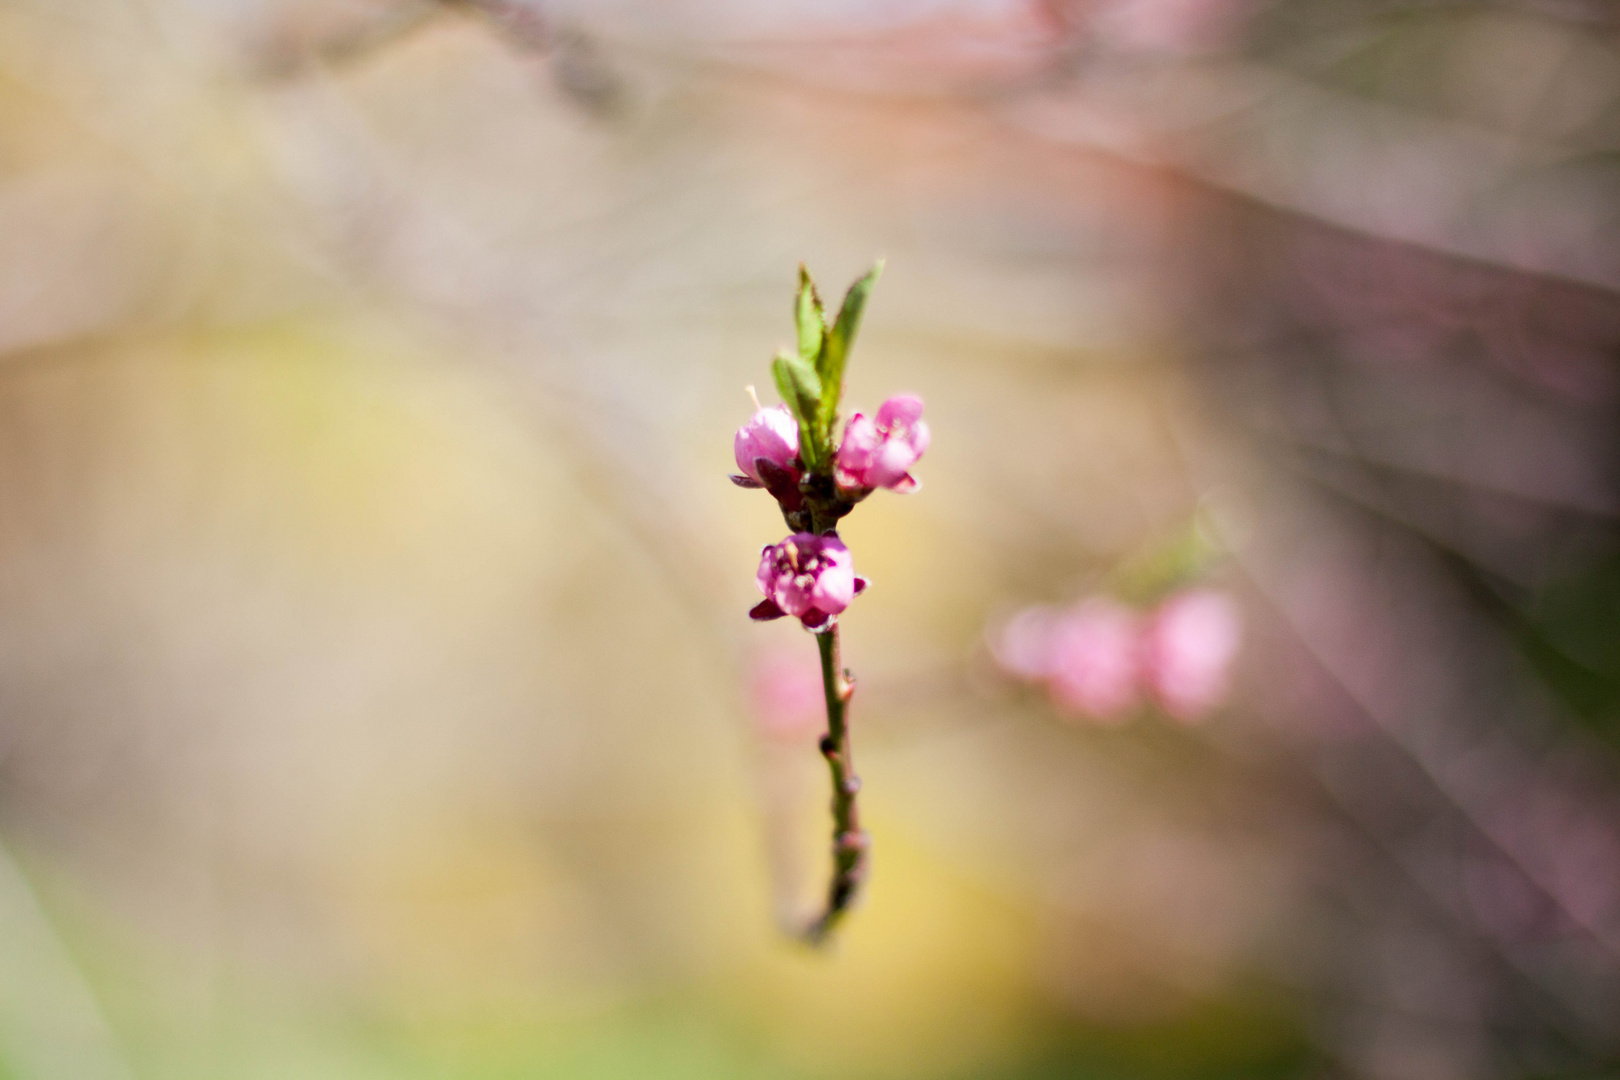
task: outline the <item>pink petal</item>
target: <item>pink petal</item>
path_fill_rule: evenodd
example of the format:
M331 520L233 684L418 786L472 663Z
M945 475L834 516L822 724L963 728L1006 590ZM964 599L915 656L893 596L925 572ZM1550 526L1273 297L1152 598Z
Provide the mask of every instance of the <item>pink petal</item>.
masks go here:
M798 453L798 435L797 424L783 405L772 408L758 410L748 423L738 429L734 438L734 455L738 468L752 479L764 482L755 465L756 459L763 458L782 468L790 468Z
M892 396L883 402L877 413L877 425L886 431L910 426L918 422L923 413L924 403L918 396L906 394Z
M920 489L922 485L915 477L908 473L887 487L888 489L898 494L910 494Z
M931 432L926 422L919 420L912 425L907 440L914 454L920 458L927 450L931 442Z
M917 455L907 443L898 439L889 439L882 445L867 473L868 481L872 486L889 487L903 479L912 465L917 461Z
M835 464L840 484L847 487L861 487L872 486L867 480L867 473L870 468L873 454L882 444L883 440L875 424L868 418L857 412L846 424L843 438L835 458Z
M855 596L855 576L849 565L834 565L826 568L818 577L811 593L812 601L817 607L834 615L846 609Z
M772 597L782 609L795 617L801 617L814 606L813 594L814 582L802 582L799 577L785 574L776 582Z
M769 597L774 590L776 545L767 545L762 549L760 562L756 575L756 582L761 592Z

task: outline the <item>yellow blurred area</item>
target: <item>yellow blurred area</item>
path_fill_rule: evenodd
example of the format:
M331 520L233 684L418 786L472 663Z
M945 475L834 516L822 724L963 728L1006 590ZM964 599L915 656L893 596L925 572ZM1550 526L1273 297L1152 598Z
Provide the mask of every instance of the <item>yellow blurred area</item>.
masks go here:
M834 955L818 956L781 938L767 906L758 824L740 790L733 727L698 719L706 701L725 701L711 655L670 656L666 627L685 618L539 435L521 405L477 372L437 361L374 322L282 324L35 357L11 373L1 404L10 436L7 589L36 631L9 654L39 672L86 662L72 652L98 640L125 672L108 689L119 724L168 749L207 746L96 777L73 776L45 735L29 795L86 803L102 843L148 845L137 862L114 858L115 889L142 914L131 924L78 884L59 883L104 958L92 969L114 987L131 979L124 1021L172 1028L145 1066L168 1075L198 1029L212 1041L255 1040L263 983L276 1017L317 984L323 997L359 992L429 1060L454 1060L470 1036L519 1056L572 1053L569 1025L603 1024L695 963L704 1010L754 1035L759 1061L791 1063L795 1075L932 1075L998 1059L1026 1035L1035 917L1031 908L910 840L874 794L873 827L883 838L880 883ZM611 737L568 730L594 716L642 733L593 764L589 742ZM592 662L606 635L626 652L612 688L599 688ZM646 935L675 935L651 962L623 937L625 906ZM685 753L684 777L649 791L637 767L661 774ZM900 522L870 544L876 565L904 534ZM601 881L579 862L604 861L634 882ZM637 632L617 614L653 612L655 626ZM819 851L823 822L807 820L807 848Z

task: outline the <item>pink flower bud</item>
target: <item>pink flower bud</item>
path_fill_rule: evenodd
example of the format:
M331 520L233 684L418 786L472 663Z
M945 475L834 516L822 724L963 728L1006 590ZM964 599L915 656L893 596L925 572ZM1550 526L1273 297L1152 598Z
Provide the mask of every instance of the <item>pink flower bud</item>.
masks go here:
M868 584L867 579L854 574L851 553L837 536L795 533L776 545L768 545L762 551L756 582L767 599L749 612L755 620L768 620L788 615L799 619L806 627L817 630L830 627L835 619Z
M874 420L856 412L848 421L835 461L836 478L840 486L851 489L882 487L901 492L915 491L920 483L908 472L926 450L930 441L929 427L921 418L923 407L921 399L911 395L895 395L881 405Z
M1140 637L1138 616L1128 608L1110 599L1095 598L1087 600L1060 616L1051 631L1047 656L1049 689L1056 704L1069 712L1103 722L1118 721L1139 702Z
M734 453L738 468L754 485L769 486L769 478L762 476L757 462L764 460L779 469L790 472L796 482L799 470L799 426L786 407L780 405L770 408L760 408L749 421L737 430L734 440Z
M1169 714L1185 721L1196 721L1224 700L1229 686L1229 668L1241 641L1241 624L1237 607L1225 593L1211 589L1192 589L1168 598L1153 616L1144 636L1143 657L1146 679L1156 699Z

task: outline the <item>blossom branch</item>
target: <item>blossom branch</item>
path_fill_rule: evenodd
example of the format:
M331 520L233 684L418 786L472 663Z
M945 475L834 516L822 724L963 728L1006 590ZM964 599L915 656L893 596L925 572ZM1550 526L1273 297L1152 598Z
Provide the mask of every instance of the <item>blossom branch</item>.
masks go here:
M818 637L828 729L819 744L832 780L833 870L824 909L802 934L810 944L824 943L857 898L868 868L869 836L860 828L857 796L861 785L853 766L847 710L854 690L852 675L841 666L837 620L869 582L854 572L853 557L836 532L838 522L878 488L910 493L919 486L909 471L930 443L921 400L908 394L888 398L871 419L856 411L844 426L841 440L835 440L845 363L878 267L852 285L833 323L829 326L812 282L802 266L795 309L798 351L781 350L773 362L771 374L784 404L766 409L755 400L756 413L734 436L734 454L740 472L730 477L739 487L765 490L776 500L792 535L762 549L756 581L765 598L749 612L756 621L793 616Z

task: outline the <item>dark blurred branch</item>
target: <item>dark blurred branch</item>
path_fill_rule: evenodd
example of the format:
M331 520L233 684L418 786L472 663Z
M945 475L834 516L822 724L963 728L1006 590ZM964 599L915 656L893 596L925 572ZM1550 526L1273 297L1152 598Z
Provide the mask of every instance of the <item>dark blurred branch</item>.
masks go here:
M270 79L292 78L312 68L342 68L364 60L401 41L450 12L459 11L485 20L502 38L517 47L534 52L548 52L557 41L551 25L538 6L510 0L402 0L355 26L302 47L278 41L266 49L257 68L259 76Z
M519 0L438 0L446 7L465 10L485 18L502 37L514 45L537 51L547 51L555 42L555 35L551 23L544 14L539 3L524 3Z
M257 76L270 80L282 80L296 77L314 68L343 68L373 55L382 49L401 41L441 16L444 8L438 0L406 0L383 10L371 19L345 31L304 46L283 40L274 41L265 47L256 66Z
M1560 231L1560 222L1579 212L1596 221L1610 198L1607 172L1566 168L1572 148L1545 142L1542 130L1511 134L1458 123L1357 96L1264 64L1232 60L1202 65L1090 65L1060 89L1019 97L1006 108L1012 122L1044 138L1176 173L1272 207L1369 235L1567 281L1620 291L1620 259L1604 230ZM1559 177L1558 197L1516 202L1508 197ZM1424 162L1423 183L1411 182L1414 161Z
M1494 825L1502 816L1477 801L1452 774L1458 770L1439 756L1440 740L1419 740L1376 704L1365 699L1364 695L1335 669L1332 658L1311 642L1308 630L1300 625L1296 613L1281 603L1275 603L1282 622L1293 630L1295 637L1316 660L1321 671L1344 693L1371 725L1418 768L1432 790L1453 808L1474 834L1517 869L1543 900L1551 904L1572 927L1577 927L1592 944L1608 954L1611 961L1620 960L1620 935L1603 921L1573 909L1546 872L1534 866L1517 845ZM1265 584L1267 576L1250 565L1249 576L1265 595L1277 601ZM1355 502L1360 511L1377 514L1376 508ZM1505 781L1511 770L1498 770ZM1476 762L1470 764L1476 769L1483 767ZM1434 541L1422 538L1430 546Z

